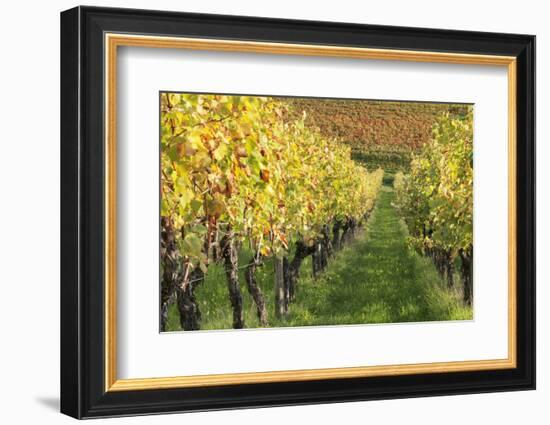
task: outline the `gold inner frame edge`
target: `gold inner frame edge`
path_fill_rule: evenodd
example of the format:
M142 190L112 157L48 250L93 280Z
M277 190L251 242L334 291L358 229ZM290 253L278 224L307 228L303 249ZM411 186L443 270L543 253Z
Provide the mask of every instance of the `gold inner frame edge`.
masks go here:
M105 56L105 130L104 134L105 152L105 332L105 391L126 391L279 382L403 375L422 373L438 373L508 369L517 367L516 276L517 247L516 172L517 137L516 130L516 94L517 78L515 57L456 53L349 47L245 41L136 35L106 33L104 38ZM363 59L501 66L507 67L508 77L508 357L504 359L443 362L280 371L123 379L117 379L116 326L116 188L116 147L117 51L119 46L239 52L290 55L335 57Z

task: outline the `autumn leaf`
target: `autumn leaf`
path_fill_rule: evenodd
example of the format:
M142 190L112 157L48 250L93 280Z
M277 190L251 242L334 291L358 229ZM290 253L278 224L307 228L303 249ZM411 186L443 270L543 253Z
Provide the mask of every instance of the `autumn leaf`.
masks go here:
M266 183L270 182L269 181L270 176L269 175L269 170L265 169L261 169L263 170L260 170L260 178Z

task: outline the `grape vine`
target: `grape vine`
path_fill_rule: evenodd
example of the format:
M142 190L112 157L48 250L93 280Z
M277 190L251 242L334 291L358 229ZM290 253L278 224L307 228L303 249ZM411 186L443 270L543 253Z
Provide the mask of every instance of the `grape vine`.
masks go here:
M311 254L314 274L321 272L334 252L351 239L372 210L384 174L381 169L371 172L351 159L351 149L305 124L306 114L297 118L289 105L272 98L235 96L161 93L161 298L162 328L166 326L168 304L175 296L179 308L181 327L186 330L200 329L201 314L194 294L212 263L224 264L229 298L232 307L234 328L244 328L243 305L238 272L239 249L245 244L253 254L245 274L246 286L255 303L260 324L266 327L268 318L263 294L255 279L255 272L265 258L273 256L276 270L276 316L286 316L295 293L298 272L304 259Z
M394 180L397 199L395 205L402 216L408 228L410 245L420 252L432 258L437 270L451 287L454 283L454 270L458 266L463 286L464 303L471 305L473 301L472 278L473 238L473 118L471 110L461 117L452 117L448 114L441 116L434 125L431 139L412 159L409 174L397 173Z

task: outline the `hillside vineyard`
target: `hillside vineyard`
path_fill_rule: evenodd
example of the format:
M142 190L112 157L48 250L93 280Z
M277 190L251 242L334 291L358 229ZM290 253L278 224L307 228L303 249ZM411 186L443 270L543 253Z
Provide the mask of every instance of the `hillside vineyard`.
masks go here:
M384 323L411 321L466 319L472 318L472 157L472 107L468 105L381 101L162 93L160 98L161 118L161 271L161 331L260 327Z

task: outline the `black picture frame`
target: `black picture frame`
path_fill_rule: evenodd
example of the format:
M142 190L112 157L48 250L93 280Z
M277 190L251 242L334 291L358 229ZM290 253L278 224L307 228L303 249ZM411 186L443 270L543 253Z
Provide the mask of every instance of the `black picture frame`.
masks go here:
M530 35L504 34L321 22L124 9L77 7L61 13L61 413L80 418L320 403L535 389L535 37ZM514 56L517 60L517 367L512 369L288 382L111 392L105 392L104 291L104 207L105 168L104 135L104 36L106 32L289 43Z

